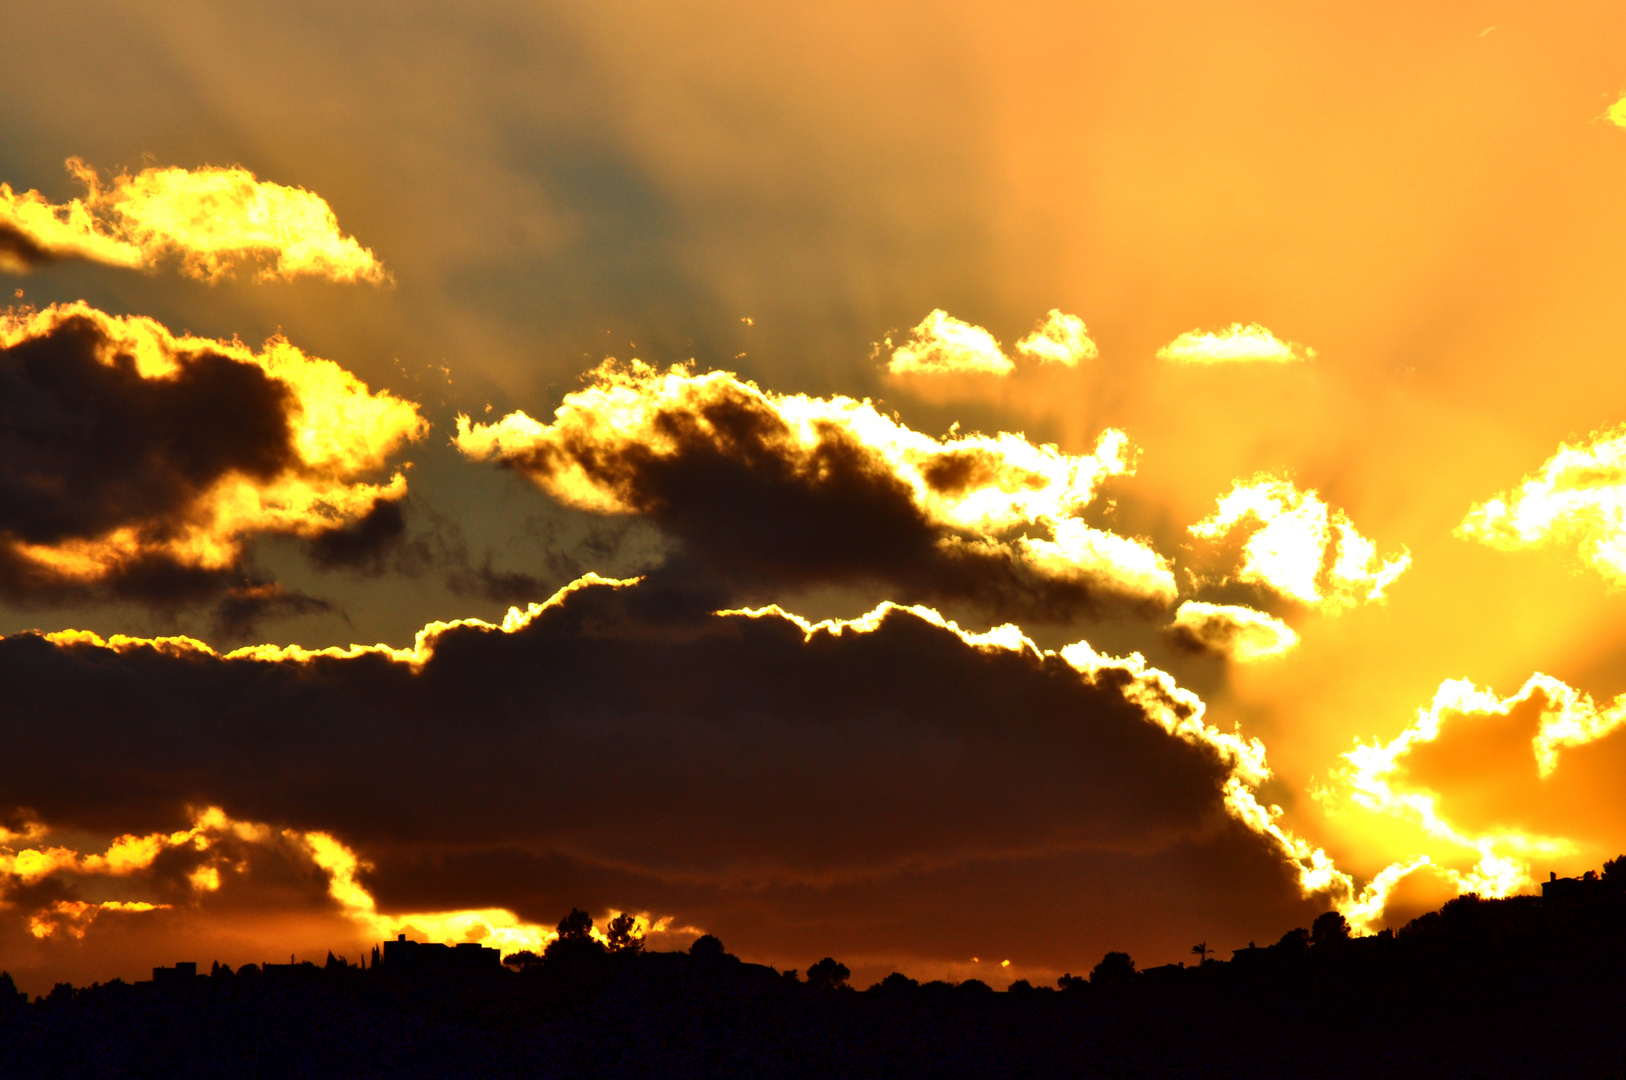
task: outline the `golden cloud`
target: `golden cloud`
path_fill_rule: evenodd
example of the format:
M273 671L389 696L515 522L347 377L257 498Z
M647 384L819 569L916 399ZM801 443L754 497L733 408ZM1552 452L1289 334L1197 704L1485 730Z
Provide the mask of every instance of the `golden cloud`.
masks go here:
M1242 548L1242 565L1233 578L1238 581L1263 586L1288 599L1333 614L1360 603L1383 600L1385 589L1410 566L1410 554L1404 550L1390 559L1379 559L1374 542L1362 536L1344 511L1329 506L1315 490L1300 491L1290 480L1260 473L1247 482L1235 481L1232 491L1220 499L1215 511L1188 529L1193 536L1217 542L1238 533L1247 535Z
M1009 375L1016 369L1013 361L1005 355L998 341L986 329L955 318L936 308L914 329L905 344L893 348L886 369L892 376ZM1014 346L1017 356L1043 364L1075 367L1081 360L1093 358L1099 353L1082 319L1054 309Z
M81 940L102 913L195 912L214 893L252 891L257 865L269 859L306 865L319 870L328 901L352 924L355 937L375 941L408 932L417 938L449 942L474 941L508 952L524 949L540 951L557 933L546 926L527 922L508 909L496 908L396 913L380 912L371 894L360 882L360 874L371 867L331 834L232 819L218 806L193 812L191 826L177 832L122 836L111 842L105 854L82 854L62 846L21 847L0 845L0 899L19 885L33 887L49 879L55 890L32 889L40 898L33 905L12 895L13 917L27 919L29 936L44 940L58 935ZM161 874L153 866L161 854L172 850L184 853L184 863ZM133 890L149 898L88 900L79 898ZM639 920L646 931L663 925L646 914ZM50 834L49 827L35 824L36 839ZM261 943L273 951L281 941Z
M406 477L398 472L385 484L360 479L383 469L390 454L428 429L414 405L370 388L333 362L309 356L280 336L256 351L238 342L175 335L151 318L112 316L77 303L0 313L0 377L7 379L9 404L0 404L0 488L6 495L0 517L1 586L18 596L36 590L96 589L157 565L211 574L236 566L247 538L267 532L316 539L367 517L377 506L403 497Z
M1220 605L1193 600L1181 603L1169 628L1170 634L1178 643L1198 651L1208 652L1244 663L1283 656L1297 645L1298 635L1283 622L1269 615L1244 606Z
M1454 534L1505 552L1549 545L1573 545L1582 561L1597 571L1613 589L1626 585L1626 425L1595 432L1578 444L1563 443L1537 473L1527 476L1517 488L1472 507Z
M1030 333L1017 342L1015 348L1018 354L1028 359L1071 367L1085 359L1094 359L1098 354L1097 346L1088 336L1087 329L1082 319L1052 308L1045 319Z
M389 276L370 250L340 232L335 215L325 200L310 191L260 180L242 167L149 168L135 174L121 173L104 186L96 171L74 157L67 167L87 187L87 194L61 205L52 204L38 191L15 192L8 184L0 184L0 270L21 273L41 263L63 259L81 259L120 267L152 269L167 257L179 257L184 274L210 283L231 275L240 263L258 264L257 281L285 280L301 276L317 276L340 282L385 283Z
M1315 350L1299 344L1279 341L1271 331L1256 322L1246 326L1234 322L1230 327L1219 331L1192 330L1180 335L1157 352L1158 358L1178 363L1205 364L1240 362L1300 362L1315 357Z
M976 596L995 571L1040 590L1064 585L1166 605L1176 594L1170 564L1144 540L1127 538L1087 525L1079 516L1106 480L1133 472L1133 451L1124 433L1108 429L1088 455L1072 455L1010 433L932 438L881 413L868 400L773 394L724 371L699 374L679 365L663 372L635 360L625 365L608 362L591 373L588 387L567 395L548 424L517 412L489 425L459 417L456 443L467 456L514 466L567 505L598 513L652 515L725 573L760 568L762 573L918 582L918 592Z
M987 330L952 317L940 309L935 309L912 331L909 340L893 350L886 369L893 375L988 374L1005 375L1014 370L1014 365L1004 354L998 342Z

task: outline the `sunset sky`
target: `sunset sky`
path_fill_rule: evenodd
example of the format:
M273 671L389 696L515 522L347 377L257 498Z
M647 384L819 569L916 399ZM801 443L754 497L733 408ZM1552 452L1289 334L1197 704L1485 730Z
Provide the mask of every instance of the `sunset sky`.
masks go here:
M865 985L881 976L1047 982L1122 948L1144 967L1271 940L1335 907L1363 933L1397 926L1459 892L1514 895L1626 851L1626 9L1617 4L775 3L210 4L188 0L0 4L22 46L0 66L0 649L0 964L26 989L146 975L153 964L358 956L386 935L540 949L569 908L640 915L656 949L715 933L742 959L794 968L834 955Z

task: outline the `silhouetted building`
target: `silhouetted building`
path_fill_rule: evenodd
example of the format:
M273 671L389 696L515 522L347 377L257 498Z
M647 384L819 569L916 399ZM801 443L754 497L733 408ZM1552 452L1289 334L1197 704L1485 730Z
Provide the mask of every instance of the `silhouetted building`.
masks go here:
M1549 880L1542 883L1542 905L1560 909L1601 904L1621 893L1619 885L1602 879L1593 871L1580 878L1559 878L1555 872L1550 872Z
M195 962L179 962L171 967L154 967L153 972L153 983L155 987L168 989L189 987L196 984L197 977L197 966Z
M442 943L415 942L408 940L405 934L400 934L396 941L385 941L382 958L384 970L394 972L423 972L442 973L476 971L495 971L501 969L501 951L465 941L452 947Z

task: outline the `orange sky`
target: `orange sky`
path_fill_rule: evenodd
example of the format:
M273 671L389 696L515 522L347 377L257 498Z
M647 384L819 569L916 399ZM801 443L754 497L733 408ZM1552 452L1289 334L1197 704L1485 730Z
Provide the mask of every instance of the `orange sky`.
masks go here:
M1040 648L1139 654L1202 701L1214 732L1260 740L1273 776L1252 786L1277 828L1348 876L1347 887L1287 869L1281 840L1212 808L1049 848L974 839L794 872L800 839L747 855L662 858L660 836L519 834L469 819L454 830L386 831L347 817L316 782L284 803L237 794L256 789L252 771L218 788L143 763L143 796L124 808L79 809L65 788L55 818L1 786L0 857L54 846L103 853L119 834L174 834L219 804L230 820L330 836L371 866L355 872L374 911L344 906L332 870L291 839L217 865L272 867L207 891L168 865L12 876L0 962L34 987L170 963L184 940L218 941L222 961L342 944L352 952L389 917L503 910L515 925L549 925L574 903L714 931L747 958L801 967L832 953L861 973L970 974L996 949L1016 954L1008 978L1087 968L1105 948L1128 948L1143 965L1180 959L1190 942L1273 937L1335 902L1374 930L1460 889L1525 891L1548 872L1578 873L1626 849L1615 696L1626 692L1626 612L1610 544L1626 545L1626 489L1607 432L1626 420L1626 130L1607 111L1626 92L1625 12L1605 3L1376 5L1337 11L1281 3L291 5L229 15L202 3L64 4L28 17L39 39L0 70L0 281L19 305L0 343L43 341L56 316L32 313L83 300L94 314L151 318L277 400L345 402L330 412L261 402L289 436L248 447L248 427L216 431L234 392L191 362L173 401L145 382L94 381L133 431L152 433L157 415L198 416L108 469L33 397L43 368L0 385L0 453L51 476L0 498L0 633L187 634L220 648L382 643L407 650L424 626L540 602L584 573L654 574L715 599L714 607L777 604L809 619L924 603L971 633L1014 622ZM816 428L737 439L703 400L665 413L692 426L667 444L644 413L571 398L586 434L546 426L608 356L752 379L767 397L750 407L770 427L785 417L853 415L838 399L872 399L894 432ZM1259 518L1206 540L1193 527L1233 491L1265 480L1373 547L1361 574L1410 556L1375 596L1365 576L1329 602L1336 550L1314 547L1319 594L1243 569ZM888 371L935 311L987 332L969 341L1009 374ZM932 487L940 440L1021 433L966 491L1046 491L1045 502L1002 507ZM1180 334L1263 327L1282 356L1213 364L1158 357ZM1584 460L1523 506L1525 536L1459 528L1487 500L1512 498L1562 450ZM1093 351L1044 364L1016 344L1055 311L1078 317ZM57 903L158 902L38 937L28 921ZM1018 833L1017 790L972 788L965 795ZM925 769L936 739L849 752ZM1089 484L1010 480L1054 443L1046 470L1084 469ZM1201 642L1170 630L1181 602L1216 605ZM711 828L697 793L659 803L683 828ZM348 372L325 391L253 357ZM1124 467L1080 466L1108 430L1123 432ZM1228 636L1246 623L1280 655L1244 660ZM1073 911L1081 928L1048 941L1039 921ZM1020 723L1032 699L1006 699L988 724ZM899 913L946 897L932 931ZM15 722L74 726L66 705Z

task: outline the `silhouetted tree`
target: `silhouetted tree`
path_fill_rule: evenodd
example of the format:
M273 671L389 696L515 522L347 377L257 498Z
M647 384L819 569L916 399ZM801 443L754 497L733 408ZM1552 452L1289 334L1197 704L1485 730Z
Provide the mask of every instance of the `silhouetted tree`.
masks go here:
M1205 942L1201 942L1191 947L1190 952L1199 957L1199 967L1206 962L1207 954L1211 951Z
M573 940L591 937L591 932L594 926L594 922L590 915L582 910L573 908L569 914L556 927L559 939Z
M1102 961L1093 968L1090 975L1090 984L1097 986L1110 986L1126 984L1132 980L1135 974L1135 966L1133 960L1126 952L1108 951Z
M1619 885L1626 884L1626 853L1606 861L1603 865L1603 880Z
M644 949L644 937L638 931L637 919L629 913L622 913L611 920L607 928L607 935L610 949L613 953L635 955Z
M919 985L917 981L899 972L892 972L872 988L889 992L898 992L916 989Z
M1328 911L1317 917L1312 924L1310 931L1310 941L1313 946L1318 948L1338 945L1346 942L1350 939L1351 931L1347 920L1339 911Z
M799 974L798 969L789 969L781 973L781 977L788 982L795 984L799 984L801 980Z
M1074 976L1069 973L1065 973L1057 979L1058 988L1065 992L1079 992L1088 988L1089 984L1088 978L1083 976Z
M18 991L12 976L7 972L0 972L0 1010L25 1004L27 1000L27 995Z
M1309 931L1299 926L1287 932L1278 940L1274 948L1291 955L1302 954L1308 950L1310 937Z
M536 953L530 950L520 950L502 958L503 965L521 970L540 963L541 959Z
M706 934L696 940L690 947L689 955L698 959L719 959L726 955L725 949L720 939L713 935Z
M592 936L593 921L587 913L575 908L557 925L558 936L545 947L542 958L542 970L564 981L585 985L593 980L607 953L606 946Z
M850 975L850 971L845 965L827 956L810 966L807 973L808 984L817 989L835 990L844 988Z

